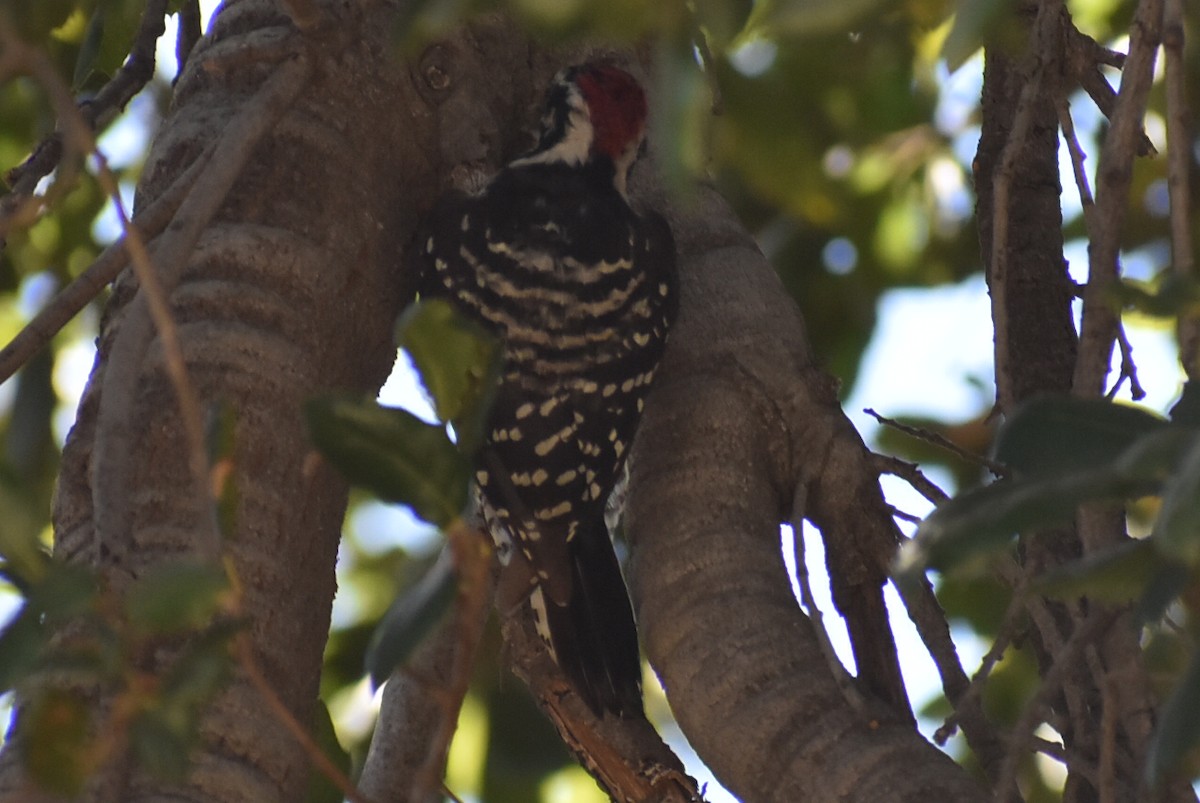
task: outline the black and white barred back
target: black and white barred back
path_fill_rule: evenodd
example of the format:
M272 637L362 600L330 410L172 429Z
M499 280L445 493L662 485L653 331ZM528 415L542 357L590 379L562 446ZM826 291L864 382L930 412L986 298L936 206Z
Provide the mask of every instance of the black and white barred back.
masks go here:
M641 713L640 662L631 606L605 524L605 505L621 473L676 310L675 253L670 230L660 215L634 213L625 195L625 180L644 133L645 99L634 78L609 64L595 64L564 71L550 89L541 143L533 153L508 165L478 195L448 194L432 210L420 242L425 280L422 294L445 296L500 337L505 351L503 371L476 475L482 510L506 564L514 547L533 568L529 604L552 655L593 710L633 716Z

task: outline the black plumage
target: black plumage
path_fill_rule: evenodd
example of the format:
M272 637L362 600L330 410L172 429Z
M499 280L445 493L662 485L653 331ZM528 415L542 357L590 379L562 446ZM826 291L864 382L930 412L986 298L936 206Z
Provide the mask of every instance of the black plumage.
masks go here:
M604 520L605 505L618 480L676 311L675 249L668 224L656 213L635 214L624 195L625 174L641 139L645 104L634 82L642 108L635 128L618 119L615 132L596 118L596 92L606 92L603 104L624 103L627 74L606 65L566 73L549 94L548 132L535 152L507 166L478 195L448 194L435 205L417 244L423 271L422 295L444 296L501 338L505 362L476 476L485 517L502 551L517 549L532 568L529 602L554 657L592 709L630 715L641 713L640 662L632 611Z

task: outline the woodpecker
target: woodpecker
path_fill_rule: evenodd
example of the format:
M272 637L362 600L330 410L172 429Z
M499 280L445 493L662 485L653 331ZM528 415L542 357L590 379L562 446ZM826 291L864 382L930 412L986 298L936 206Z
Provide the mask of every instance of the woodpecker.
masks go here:
M638 642L631 605L605 522L605 506L620 476L677 308L674 241L666 221L654 212L634 213L627 196L627 179L645 134L647 104L643 89L629 73L607 62L596 62L568 68L556 76L547 93L540 137L535 149L508 164L477 194L450 193L435 203L418 238L423 297L442 296L497 335L503 345L503 368L475 473L479 504L503 563L524 562L530 579L519 587L514 604L527 605L550 653L580 696L596 714L642 715Z

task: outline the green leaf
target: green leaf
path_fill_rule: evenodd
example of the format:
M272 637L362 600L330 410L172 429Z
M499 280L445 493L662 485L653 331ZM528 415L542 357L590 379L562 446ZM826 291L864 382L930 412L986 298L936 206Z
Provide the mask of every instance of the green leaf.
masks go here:
M181 781L186 777L189 765L189 752L192 745L189 738L164 718L160 710L150 709L139 714L130 724L129 738L135 759L141 768L158 778L169 781Z
M1063 396L1047 396L1021 404L998 434L995 458L1019 472L1044 476L1089 469L1114 460L1142 436L1167 426L1164 420L1142 409L1101 400L1081 399Z
M1135 621L1144 624L1154 623L1160 621L1170 606L1186 591L1192 580L1192 574L1185 565L1168 561L1160 561L1145 589L1142 597L1135 609Z
M227 575L222 567L204 563L178 561L154 567L131 585L125 599L126 612L130 622L136 627L151 633L172 633L202 626L208 623L221 606L222 596L229 587Z
M4 12L13 23L22 38L37 46L44 45L51 35L52 31L65 23L78 4L75 0L38 0L34 3L27 0L0 0L0 11Z
M131 723L130 740L136 758L144 769L162 779L176 781L186 777L190 761L189 752L198 743L201 718L208 704L232 676L234 663L229 651L229 642L245 625L245 621L227 620L218 623L186 646L164 677L155 695Z
M961 566L1009 544L1017 533L1031 528L1052 526L1069 521L1078 505L1085 501L1137 497L1154 490L1167 478L1181 457L1200 438L1197 434L1165 428L1143 436L1111 463L1086 470L1067 471L1056 475L1003 480L965 493L941 505L921 524L913 541L904 547L897 559L895 570L901 577L932 568L944 570Z
M439 622L456 596L457 578L445 552L423 578L406 593L395 601L384 616L372 637L366 656L366 667L376 688L387 680L395 668L406 660L434 626Z
M26 603L0 633L0 693L10 690L18 684L36 668L48 637L47 631L42 625L36 612L30 610L30 606Z
M237 412L233 405L223 401L209 409L206 424L207 449L211 467L212 486L216 495L216 519L221 536L227 537L234 533L240 496L235 479L235 460Z
M1169 413L1172 423L1187 426L1200 427L1200 383L1190 380L1185 382L1179 399L1171 409Z
M1164 318L1182 316L1200 310L1200 283L1194 277L1181 275L1171 271L1159 273L1151 284L1125 279L1119 282L1112 291L1116 301L1124 308L1138 311L1150 316Z
M1164 780L1200 742L1200 717L1195 716L1200 707L1200 656L1193 656L1187 672L1161 710L1162 717L1151 742L1147 759L1148 776L1152 785Z
M97 591L95 579L88 568L54 562L50 562L41 581L29 588L27 598L17 614L0 633L0 691L8 690L19 683L43 663L45 646L55 625L89 611L96 597Z
M351 758L338 741L329 711L323 700L318 698L311 731L314 740L326 757L348 777L351 771ZM304 803L342 803L344 796L338 787L318 769L314 767L311 773Z
M471 472L469 463L450 440L441 426L427 424L406 411L382 406L373 401L341 396L328 396L308 401L306 411L310 434L316 446L352 483L368 489L384 500L410 505L416 515L428 522L444 527L461 514L467 504Z
M102 7L96 9L89 20L77 57L72 82L72 88L76 91L82 89L93 72L100 54L100 50L104 35L104 22L105 12Z
M225 623L187 647L178 657L163 681L160 694L161 707L168 715L168 719L183 732L191 732L198 724L198 716L202 709L232 676L233 660L229 650L229 642L243 623Z
M37 784L47 791L73 796L81 791L87 776L88 733L90 720L90 713L87 701L78 693L57 689L48 689L34 698L23 712L20 723L22 738L19 743L23 749L24 767Z
M440 298L412 304L401 316L397 324L397 342L410 355L426 389L433 400L440 420L453 423L463 451L471 455L482 442L487 415L499 378L502 356L498 340L477 324L457 312L449 302Z
M879 10L884 4L884 0L778 0L771 3L756 3L746 27L771 38L781 35L792 35L805 36L843 31L850 32L870 12Z
M1008 4L1007 0L960 0L952 27L943 45L942 54L951 73L955 72L983 46L985 38L991 33Z
M1164 489L1162 505L1152 533L1150 537L1164 554L1193 566L1200 562L1200 442L1196 442L1183 459L1178 469L1167 481Z
M1163 561L1150 541L1144 539L1125 542L1112 549L1065 564L1038 578L1032 590L1046 596L1065 598L1086 597L1118 604L1124 604L1141 598L1151 583Z

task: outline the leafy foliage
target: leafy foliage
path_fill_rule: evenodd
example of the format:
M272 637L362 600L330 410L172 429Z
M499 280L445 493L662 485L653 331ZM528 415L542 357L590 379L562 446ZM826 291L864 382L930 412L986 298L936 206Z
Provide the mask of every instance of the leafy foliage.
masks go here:
M690 3L427 0L409 6L409 28L426 38L472 11L504 6L528 27L553 40L598 33L631 41L648 33L657 36L656 145L668 175L713 177L760 241L807 317L815 352L850 388L874 326L877 300L891 288L949 283L979 269L969 195L969 141L978 122L973 111L953 123L939 119L938 53L954 68L970 60L1000 0L846 0L702 1ZM96 578L50 561L45 550L49 501L60 448L50 426L61 391L53 381L61 347L93 334L90 320L74 326L15 380L16 392L0 398L0 545L5 574L24 601L0 636L0 685L12 688L48 666L107 683L123 677L138 646L165 633L211 634L210 646L179 656L161 696L139 696L126 733L144 763L169 775L179 772L198 701L219 687L235 622L222 619L234 583L213 567L179 565L141 582L128 598L108 599ZM1010 431L999 455L1023 473L947 506L919 542L932 564L958 569L1012 543L1017 530L1069 517L1077 499L1151 494L1160 511L1151 537L1043 579L1046 591L1137 600L1151 622L1191 594L1195 561L1196 417L1187 396L1171 422L1119 408L1083 410L1076 429L1068 406L1025 421L1032 429ZM441 313L423 308L401 323L399 338L421 367L442 421L452 423L458 447L444 429L355 398L313 402L314 431L349 476L445 525L464 508L470 451L477 442L488 380L479 345L464 328L433 329ZM39 283L63 284L100 252L93 225L105 200L86 176L57 198L53 214L9 235L0 257L0 333L11 337L29 317ZM27 40L45 48L65 82L92 92L121 62L142 5L141 0L0 0L0 9ZM46 780L69 794L87 769L86 710L77 698L60 690L31 703L31 762L58 773ZM55 124L46 99L30 81L0 85L0 166L15 166ZM430 582L375 634L375 644L400 660L444 607L454 584ZM1161 160L1134 168L1135 204L1126 228L1131 249L1162 269L1161 214L1152 203L1164 170ZM947 607L986 635L995 631L1005 594L984 580L949 576L942 588ZM1126 286L1116 301L1146 314L1172 316L1195 311L1195 290L1188 282L1164 278ZM359 677L373 626L360 619L333 635L326 685L345 689ZM360 556L343 584L373 589L365 619L377 618L409 556ZM1071 12L1101 40L1126 29L1132 2L1073 3ZM1196 737L1187 714L1164 720L1157 767L1171 767ZM989 702L996 711L1013 711L1037 680L1036 668L1001 671L1008 687ZM540 720L500 704L493 665L479 673L493 721L545 728ZM530 800L546 766L510 786L496 781L505 768L489 768L487 800ZM1189 663L1175 641L1154 632L1163 677L1179 678ZM51 626L67 619L85 622L84 636L53 650L47 644ZM1198 674L1193 665L1167 711L1184 711ZM236 489L224 485L220 516L225 531L236 504ZM458 355L446 363L418 356L448 343ZM226 441L211 454L218 467L233 451ZM130 624L109 619L112 610L127 612ZM1082 221L1074 221L1067 234L1083 236ZM501 755L504 739L496 740L488 755Z
M1080 504L1097 501L1119 502L1149 495L1162 499L1152 531L1144 538L1127 541L1054 570L1041 578L1037 590L1054 596L1090 598L1137 605L1141 622L1156 626L1176 604L1190 613L1200 569L1200 438L1194 411L1200 389L1188 382L1169 422L1141 409L1095 400L1044 398L1025 404L1000 431L995 455L1013 471L1013 476L961 494L941 506L919 526L915 539L902 552L897 564L902 578L929 568L951 571L978 570L987 555L1010 545L1017 534L1041 532L1071 520ZM1190 713L1200 692L1200 658L1194 657L1169 700L1153 744L1151 773L1159 781L1178 766L1200 742L1200 725Z

